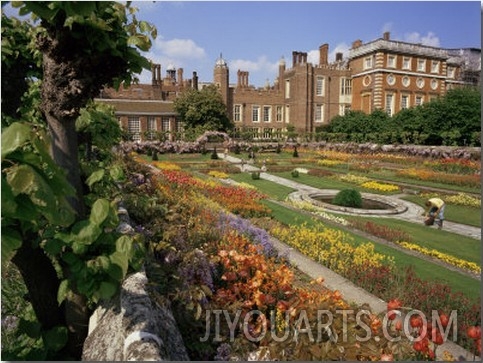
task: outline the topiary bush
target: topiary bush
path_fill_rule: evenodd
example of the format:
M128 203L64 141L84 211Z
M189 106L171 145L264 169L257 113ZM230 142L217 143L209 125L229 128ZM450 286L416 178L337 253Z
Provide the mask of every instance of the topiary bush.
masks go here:
M362 208L362 197L360 192L354 189L344 189L337 193L331 202L336 205L355 208Z

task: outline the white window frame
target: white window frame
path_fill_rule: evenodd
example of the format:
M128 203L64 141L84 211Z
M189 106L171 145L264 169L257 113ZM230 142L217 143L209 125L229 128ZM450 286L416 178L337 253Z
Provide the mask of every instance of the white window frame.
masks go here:
M453 79L455 78L455 67L451 66L448 66L447 69L447 77Z
M148 138L149 140L153 140L155 137L157 129L157 124L155 116L148 116L147 123Z
M373 57L371 56L367 56L369 57L365 57L364 60L363 68L364 70L373 68Z
M387 68L396 68L397 60L397 56L395 55L389 54L387 57Z
M419 58L417 62L417 71L422 72L426 72L426 59Z
M260 106L258 105L252 105L252 122L260 122Z
M402 69L407 70L411 70L411 62L412 58L410 57L404 56L403 58Z
M410 98L408 94L402 94L401 97L401 110L404 109L408 109L410 106Z
M342 77L341 79L340 90L340 94L343 95L351 95L352 93L352 79L350 78Z
M236 104L234 105L233 116L234 122L241 122L242 120L242 107L240 104Z
M440 61L431 60L431 73L435 74L439 74L440 72Z
M283 122L283 106L276 106L276 122Z
M314 116L314 122L317 123L322 123L324 120L324 108L322 104L317 104L315 105Z
M263 121L269 123L267 122L271 122L271 111L272 107L270 106L263 106Z
M170 121L169 117L165 116L163 116L161 120L161 128L163 132L167 132L171 131L171 128Z
M323 96L325 93L325 78L323 77L318 76L317 78L316 76L316 96Z
M285 83L285 99L290 98L290 80L286 80Z
M418 106L422 105L424 102L424 96L422 95L416 95L415 98L415 105Z
M387 92L385 96L385 110L388 115L391 116L394 114L394 93L390 92Z
M128 133L132 136L132 140L137 141L137 140L141 140L141 126L140 117L138 116L128 116Z
M290 106L288 105L286 105L285 110L285 122L288 123L290 122Z

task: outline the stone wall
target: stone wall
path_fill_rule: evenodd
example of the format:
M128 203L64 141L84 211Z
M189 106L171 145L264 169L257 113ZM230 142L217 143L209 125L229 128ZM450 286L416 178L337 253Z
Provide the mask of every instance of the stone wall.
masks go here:
M123 282L119 293L108 301L101 302L91 317L89 324L89 334L84 343L82 361L188 361L189 357L168 301L161 301L152 299L147 289L148 280L145 272L141 271L130 275ZM117 229L119 233L130 233L132 229L128 213L124 208L120 207L118 211L120 223Z
M84 344L82 361L176 361L180 360L185 361L190 360L168 303L160 303L151 299L146 289L147 278L144 272L139 272L129 276L122 285L120 294L108 301L101 303L92 316L89 325L89 334Z

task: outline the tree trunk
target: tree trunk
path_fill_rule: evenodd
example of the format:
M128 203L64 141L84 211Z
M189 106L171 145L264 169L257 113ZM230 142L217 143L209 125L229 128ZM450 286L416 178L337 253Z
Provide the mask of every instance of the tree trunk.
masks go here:
M32 248L32 242L38 236L24 236L24 241L21 246L17 251L12 261L18 268L29 292L29 299L32 305L38 320L42 325L43 329L50 329L59 325L65 325L65 317L63 313L63 306L59 306L57 299L57 293L60 282L51 261L40 248Z
M83 184L81 179L78 146L78 137L75 127L75 122L82 106L86 103L82 85L75 65L69 62L63 62L55 58L58 41L50 39L44 43L43 58L42 103L41 107L48 124L52 139L51 151L53 160L67 173L67 180L75 188L76 196L69 199L69 203L77 214L77 220L85 218L86 212L83 197ZM71 292L67 296L65 302L65 320L69 333L69 340L65 350L75 359L81 359L83 343L88 333L89 312L86 305L86 298L78 293L75 286L71 286ZM67 279L70 273L64 265L64 275Z

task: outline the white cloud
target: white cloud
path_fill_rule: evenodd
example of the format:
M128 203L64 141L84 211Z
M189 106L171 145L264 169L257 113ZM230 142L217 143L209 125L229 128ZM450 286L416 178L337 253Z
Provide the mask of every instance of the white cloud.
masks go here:
M408 33L404 35L404 40L411 43L419 43L423 45L438 47L440 47L440 41L436 34L432 32L428 32L425 36L417 32L411 32L413 33Z
M278 69L279 61L274 62L270 62L266 56L261 56L256 60L238 59L230 60L228 64L230 72L236 74L237 70L245 71L249 71L249 83L258 86L263 86L268 78L270 83L273 83L274 79L278 76Z
M166 40L159 36L154 42L154 52L160 52L162 56L169 57L175 59L202 59L206 57L206 54L204 49L196 44L193 40L189 39L176 39Z
M331 62L335 61L336 55L336 53L342 53L344 59L348 57L350 47L348 44L344 43L340 43L336 45L336 46L333 50L329 52L329 62Z
M342 53L343 55L343 59L347 57L349 52L350 46L345 43L338 43L334 49L329 48L328 61L329 63L334 62L336 57L336 53ZM314 65L318 65L320 61L320 53L319 49L315 50L310 50L307 54L307 62L311 63Z

